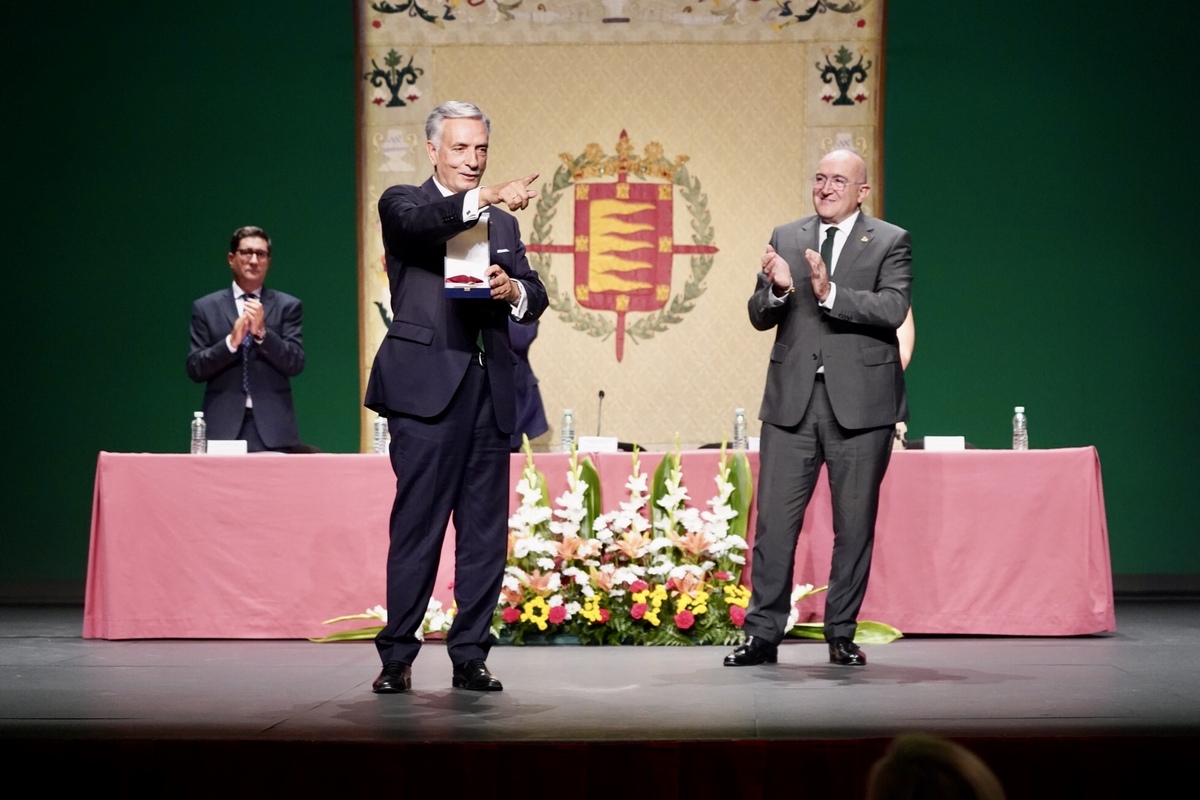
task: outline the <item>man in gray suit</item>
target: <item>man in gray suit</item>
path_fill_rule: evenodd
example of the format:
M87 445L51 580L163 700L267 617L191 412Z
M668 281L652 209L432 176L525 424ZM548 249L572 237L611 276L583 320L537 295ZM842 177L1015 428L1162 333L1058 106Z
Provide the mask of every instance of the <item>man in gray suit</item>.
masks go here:
M232 285L197 299L192 308L187 374L193 381L207 383L202 408L206 416L208 437L213 440L244 439L250 452L269 451L291 451L301 447L290 379L302 371L305 359L302 343L302 302L291 295L263 287L271 261L271 238L260 227L248 226L237 229L231 237L227 261L232 274Z
M896 333L910 307L911 249L909 232L861 213L860 205L870 192L865 162L854 152L839 149L822 157L812 184L816 214L775 228L763 257L755 291L748 304L751 323L759 330L776 329L760 414L762 425L756 527L751 568L752 596L745 622L746 641L725 658L725 666L747 666L777 662L777 646L787 632L795 548L803 518L822 464L828 469L833 510L834 544L824 627L831 663L849 666L865 665L866 657L853 641L857 616L867 585L881 483L889 460L895 423L907 419L906 393Z

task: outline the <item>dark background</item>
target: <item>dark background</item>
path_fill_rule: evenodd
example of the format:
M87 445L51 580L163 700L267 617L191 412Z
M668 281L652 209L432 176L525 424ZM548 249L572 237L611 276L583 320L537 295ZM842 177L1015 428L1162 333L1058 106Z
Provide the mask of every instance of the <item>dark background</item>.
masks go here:
M263 225L276 241L270 284L304 299L307 367L294 384L304 440L330 452L357 452L358 432L355 98L363 86L354 58L354 4L321 0L201 3L9 4L0 33L6 106L0 117L4 314L3 454L7 461L0 531L0 599L81 599L96 458L99 451L183 452L200 391L184 374L190 302L229 280L224 261L228 233L241 224ZM1080 6L890 3L888 13L885 113L886 217L915 233L917 351L910 373L910 437L959 432L979 447L1007 447L1013 404L1027 405L1033 447L1096 445L1103 465L1113 564L1119 590L1196 591L1200 574L1200 494L1187 483L1200 472L1192 424L1198 387L1197 344L1185 328L1196 294L1197 123L1188 88L1199 66L1189 26L1170 9L1133 17L1127 4L1104 0Z

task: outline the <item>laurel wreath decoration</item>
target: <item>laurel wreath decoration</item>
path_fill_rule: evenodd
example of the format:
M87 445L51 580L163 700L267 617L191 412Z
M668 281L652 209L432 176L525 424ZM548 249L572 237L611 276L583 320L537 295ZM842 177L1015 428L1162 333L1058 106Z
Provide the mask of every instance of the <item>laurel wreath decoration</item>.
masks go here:
M692 218L692 240L695 245L711 245L714 235L707 200L698 179L692 177L684 165L687 156L677 156L674 164L664 157L661 144L652 141L646 146L642 157L631 157L632 149L623 131L614 156L604 155L597 144L589 144L582 155L560 154L562 162L550 184L543 184L537 204L530 241L535 244L550 244L551 224L563 191L581 179L614 176L620 171L644 181L652 177L666 178L679 189ZM702 282L714 264L712 254L694 254L691 259L689 276L681 292L674 295L665 306L626 328L626 335L634 342L649 339L682 320L684 315L694 309L696 301L706 290ZM557 279L551 271L551 253L531 253L533 263L547 290L550 306L565 323L592 336L606 340L615 330L615 324L606 317L586 311L574 301L569 292L559 293Z

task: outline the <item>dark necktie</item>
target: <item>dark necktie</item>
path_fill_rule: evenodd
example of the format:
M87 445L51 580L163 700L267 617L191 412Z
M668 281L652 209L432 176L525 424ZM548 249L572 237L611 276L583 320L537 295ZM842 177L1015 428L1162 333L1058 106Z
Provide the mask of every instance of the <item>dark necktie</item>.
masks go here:
M822 243L820 249L820 255L827 268L827 273L831 276L833 272L833 250L835 238L837 230L837 226L830 226L826 232L826 237Z
M826 266L828 276L832 275L833 267L833 250L835 238L837 230L837 226L831 226L827 229L825 238L822 242L820 248L820 255ZM818 354L818 368L823 367L823 353Z
M248 331L241 342L242 368L242 385L245 394L250 395L249 372L249 352L252 339L252 335ZM257 299L257 295L253 293L245 293L241 296L244 302L249 299Z

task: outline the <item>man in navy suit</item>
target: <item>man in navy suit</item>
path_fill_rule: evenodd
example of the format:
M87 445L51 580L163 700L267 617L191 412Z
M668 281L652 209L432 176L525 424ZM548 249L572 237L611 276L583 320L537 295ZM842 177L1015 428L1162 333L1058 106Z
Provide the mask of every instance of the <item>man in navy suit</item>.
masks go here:
M435 174L421 186L395 185L384 192L378 205L391 293L392 322L375 358L364 399L365 406L387 417L392 438L390 454L398 485L391 516L387 579L388 623L375 640L384 667L372 687L376 693L400 693L411 689L411 666L419 651L421 627L434 584L445 531L452 514L456 533L454 594L457 611L446 640L454 688L500 692L502 685L485 664L492 641L490 626L499 596L506 557L510 438L516 424L515 358L509 336L508 318L524 323L535 321L547 306L546 288L527 262L516 219L498 206L514 211L525 208L536 193L528 188L538 174L496 185L480 185L487 162L490 122L475 105L450 100L433 110L426 122L427 152ZM478 299L444 296L444 262L447 242L477 224L486 213L490 262L485 273L491 293Z
M750 666L777 661L777 646L787 632L795 547L804 515L822 464L827 466L833 511L834 544L823 626L831 663L844 666L865 666L866 656L854 642L856 618L867 588L881 485L889 461L895 424L908 418L902 361L896 332L910 308L911 243L908 231L862 213L860 206L870 192L865 161L853 151L836 150L822 157L813 178L812 196L816 214L776 227L763 255L755 289L747 305L753 327L775 332L760 415L762 426L756 528L751 568L752 596L745 622L746 641L725 658L725 666Z
M210 440L244 439L249 451L288 451L301 445L290 382L290 378L302 372L305 359L302 343L302 302L291 295L263 287L271 261L271 240L260 227L248 226L237 229L231 237L227 261L233 276L233 286L202 297L193 303L190 327L190 350L186 372L193 381L207 383L202 405Z

